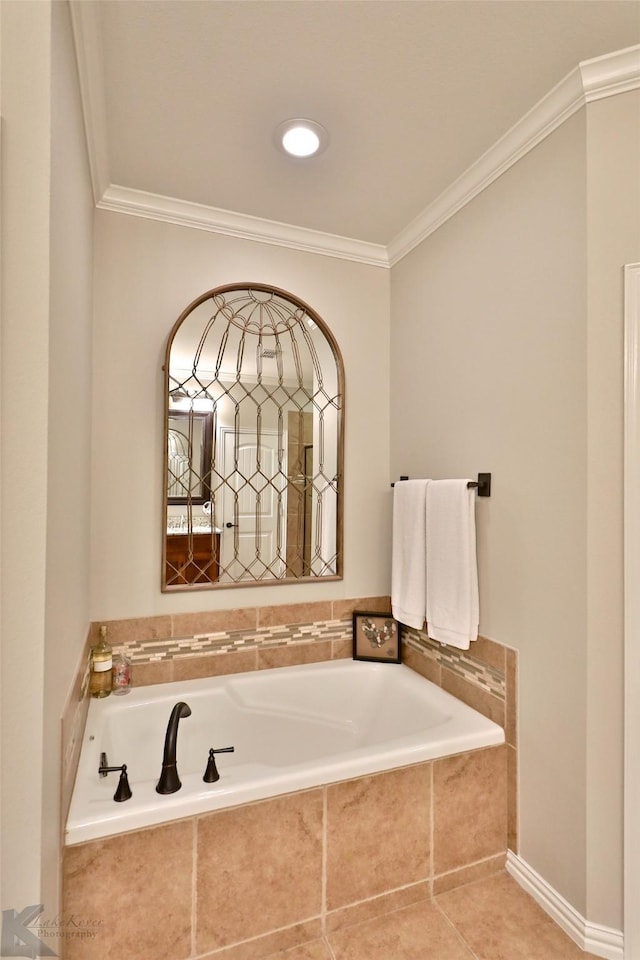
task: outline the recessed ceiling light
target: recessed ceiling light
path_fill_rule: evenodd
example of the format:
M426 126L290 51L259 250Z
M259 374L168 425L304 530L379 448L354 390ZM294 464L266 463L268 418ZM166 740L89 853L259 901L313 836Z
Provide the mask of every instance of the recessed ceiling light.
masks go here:
M329 140L327 132L324 127L312 120L298 118L285 121L277 126L275 133L275 142L279 149L291 156L298 158L306 158L317 155L325 150Z

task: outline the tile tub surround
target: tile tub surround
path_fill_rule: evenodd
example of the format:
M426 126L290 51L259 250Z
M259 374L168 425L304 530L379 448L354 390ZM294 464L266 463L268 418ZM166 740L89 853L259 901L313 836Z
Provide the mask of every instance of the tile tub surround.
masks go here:
M64 837L64 828L71 800L75 778L79 762L81 747L89 706L89 638L87 638L78 668L64 706L60 726L61 756L60 807L60 826L61 836Z
M89 643L96 642L100 625L106 623L110 642L116 652L123 651L131 658L134 668L133 681L136 686L333 659L352 657L352 614L355 609L389 614L391 598L384 596L323 602L111 621L97 621L91 625ZM402 626L403 657L406 664L505 728L507 743L516 746L516 651L492 640L480 636L467 652L444 646L430 639L425 632Z
M298 604L95 622L91 626L75 684L86 702L79 705L77 696L73 697L63 719L63 817L66 818L79 757L80 740L86 716L87 657L90 645L97 640L100 625L105 622L114 651L122 650L133 660L133 684L139 686L348 657L352 655L352 611L390 612L390 596L381 596ZM518 853L516 785L517 777L517 651L481 636L467 651L442 646L429 638L425 632L403 627L403 659L410 667L504 727L507 745L509 797L509 848Z
M208 658L199 669L211 668L210 672L199 676L239 671L233 656L245 654L241 670L260 669L297 663L351 656L352 614L357 608L386 613L390 608L390 597L384 596L209 612L135 619L97 622L91 625L90 638L97 638L100 625L105 622L111 646L128 654L134 665L134 681L137 685L169 681L182 678L175 675L175 668L184 669L183 661L189 658Z
M508 847L514 852L518 852L517 776L517 712L518 658L516 650L481 636L466 651L443 645L430 639L424 631L403 627L403 659L407 665L466 703L504 728L507 748L508 790Z
M196 957L223 960L258 960L281 950L301 946L388 912L401 909L500 870L505 863L507 829L507 746L500 745L206 814L65 849L63 867L64 913L99 921L96 938L65 942L66 960L99 960L125 956L130 960L179 960Z
M351 616L354 609L388 612L391 598L384 596L300 604L169 615L121 620L102 620L91 624L61 721L61 817L63 826L67 816L80 753L80 748L88 707L89 654L91 646L98 641L100 625L107 625L108 639L115 653L123 651L133 660L133 684L138 686L324 660L351 656Z

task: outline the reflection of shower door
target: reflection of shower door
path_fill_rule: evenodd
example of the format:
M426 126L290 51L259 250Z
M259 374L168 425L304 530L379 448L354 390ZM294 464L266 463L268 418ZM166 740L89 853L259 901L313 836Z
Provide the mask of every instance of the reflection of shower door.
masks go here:
M224 473L225 483L222 489L222 509L218 515L221 522L221 561L220 582L242 580L249 569L256 579L272 579L282 576L284 569L284 532L283 519L286 509L286 476L280 469L278 459L278 431L262 430L260 447L255 432L241 430L237 438L233 429L223 429Z
M304 446L304 471L305 477L304 520L303 551L304 555L304 575L307 576L311 574L312 520L313 510L312 480L313 476L313 447L311 443Z
M289 411L287 421L288 489L286 521L286 551L287 577L302 577L310 575L311 569L313 453L313 418L311 412L301 411Z

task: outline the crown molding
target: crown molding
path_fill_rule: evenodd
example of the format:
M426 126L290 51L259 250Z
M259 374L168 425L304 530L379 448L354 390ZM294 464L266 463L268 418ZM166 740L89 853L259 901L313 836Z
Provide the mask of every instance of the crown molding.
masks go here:
M104 82L104 73L99 26L99 4L85 3L80 0L71 0L69 5L74 42L89 163L94 199L96 203L100 200L109 184L109 163Z
M584 103L579 67L576 68L558 84L458 178L430 205L389 243L388 252L391 265L395 264L435 231L580 109Z
M95 201L99 208L255 241L387 268L397 263L585 105L598 100L640 88L640 44L580 63L438 197L385 246L150 193L110 184L103 66L99 28L99 4L71 0L70 5L89 158Z
M388 247L389 263L393 266L567 120L587 103L640 88L640 44L608 55L582 62L546 95L501 138L455 181L428 207L391 241Z
M501 138L476 161L431 204L389 243L388 251L390 263L394 265L503 174L539 143L575 113L584 103L579 71L577 67L555 87Z
M597 100L631 91L640 87L640 44L580 63L579 68L581 73L585 102L589 103Z
M97 204L98 208L230 236L287 247L305 252L345 259L376 266L389 267L387 252L385 246L325 233L285 223L265 219L115 185L110 185Z

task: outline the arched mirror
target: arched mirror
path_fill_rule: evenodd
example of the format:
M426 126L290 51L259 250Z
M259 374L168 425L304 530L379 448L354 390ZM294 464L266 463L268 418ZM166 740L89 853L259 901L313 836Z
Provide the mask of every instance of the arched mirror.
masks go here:
M341 578L342 570L344 376L341 355L332 335L318 314L295 296L268 285L244 284L219 287L202 295L185 309L169 336L165 364L164 494L162 583L163 591Z

